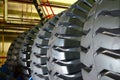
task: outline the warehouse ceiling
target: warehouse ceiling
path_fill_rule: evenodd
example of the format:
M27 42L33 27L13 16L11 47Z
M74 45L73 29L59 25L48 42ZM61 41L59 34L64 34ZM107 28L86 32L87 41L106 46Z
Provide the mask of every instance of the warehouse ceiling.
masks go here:
M7 36L11 36L15 37L13 36L20 34L18 33L22 33L30 28L35 26L36 25L41 22L41 18L40 18L36 9L34 5L33 0L0 0L0 34L3 34ZM42 11L42 14L43 12L45 18L49 18L47 17L45 17L53 14L54 14L54 15L59 13L65 10L70 6L76 1L78 0L36 0L36 1L38 5L38 9L39 7Z

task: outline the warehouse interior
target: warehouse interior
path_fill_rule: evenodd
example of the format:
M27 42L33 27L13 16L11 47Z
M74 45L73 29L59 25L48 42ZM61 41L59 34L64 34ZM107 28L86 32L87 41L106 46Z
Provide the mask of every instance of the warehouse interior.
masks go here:
M44 22L44 21L52 18L56 15L62 12L63 11L67 10L70 6L76 2L78 0L0 0L0 65L1 69L0 74L1 77L6 77L6 75L4 71L3 67L5 64L8 57L8 52L10 48L10 45L12 45L12 43L18 36L19 35L25 32L30 29L31 29L37 25ZM8 74L7 75L8 76L10 76L12 73ZM0 80L3 80L3 78L0 78ZM1 73L2 70L4 73ZM12 80L14 80L14 79L13 77ZM15 80L19 80L17 79L15 79ZM29 79L24 79L27 80ZM6 80L5 78L4 80ZM9 78L8 80L10 80ZM22 78L21 80L23 80ZM42 26L41 27L42 29Z
M37 9L36 9L32 0L0 0L0 66L3 65L7 57L7 53L10 45L12 42L19 34L24 32L33 27L39 23L41 22L41 17L40 18L38 11L37 13ZM74 3L77 1L75 0L37 0L37 3L40 5L38 6L42 11L43 15L42 17L49 18L50 18L49 16L55 15L65 10Z
M120 80L120 0L0 0L0 80Z

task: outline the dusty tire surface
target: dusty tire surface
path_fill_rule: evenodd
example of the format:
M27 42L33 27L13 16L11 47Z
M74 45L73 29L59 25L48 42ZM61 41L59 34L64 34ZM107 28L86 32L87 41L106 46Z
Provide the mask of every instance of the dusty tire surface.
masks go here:
M16 78L21 75L21 67L20 67L18 58L19 54L19 51L21 47L21 45L23 42L25 35L26 37L27 32L27 31L19 35L18 36L15 40L14 40L9 48L7 55L7 61L6 61L8 72L6 72L10 75L14 74L12 75ZM19 67L19 68L18 69L18 67ZM22 77L23 76L21 76L21 77Z
M86 20L88 13L92 7L94 3L94 0L89 1L87 0L79 0L66 11L60 18L57 24L56 25L57 27L53 29L52 36L49 41L49 45L50 47L47 54L48 59L47 63L47 67L49 72L49 80L83 80L82 77L81 73L81 69L83 66L80 61L80 40L82 35L84 34L82 30L83 30L83 27L84 23Z
M90 12L88 16L88 18L84 26L83 32L88 32L82 36L81 43L81 61L84 66L82 69L82 73L83 77L84 80L120 80L120 57L119 53L120 49L120 36L119 38L120 30L120 0L101 0L96 3L96 4Z
M31 60L30 62L31 49L32 47L31 46L33 45L34 39L36 36L36 35L40 29L42 25L40 24L38 24L38 25L30 29L26 36L25 38L24 36L24 40L22 44L21 48L19 52L19 64L20 64L22 68L22 72L25 80L28 80L31 75L30 64Z
M7 61L6 62L10 71L14 71L14 69L18 64L18 56L19 54L18 53L21 47L21 45L23 41L23 40L27 33L26 32L21 34L20 34L11 44L8 51L7 56Z
M47 49L49 48L48 43L50 36L51 38L51 33L53 29L55 26L55 25L59 18L61 14L60 14L56 16L51 19L43 25L43 27L39 32L34 41L34 43L32 47L31 62L32 60L31 64L32 76L33 80L49 80L48 77L48 72L46 63L47 59Z

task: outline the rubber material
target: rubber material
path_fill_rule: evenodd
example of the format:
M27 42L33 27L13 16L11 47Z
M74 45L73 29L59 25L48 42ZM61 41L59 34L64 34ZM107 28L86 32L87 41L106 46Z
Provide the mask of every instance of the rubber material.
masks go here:
M31 29L30 30L24 39L24 40L21 47L19 54L19 62L23 70L22 69L25 80L29 80L28 79L31 75L30 64L31 60L30 62L31 47L33 45L34 39L36 35L40 29L41 28L41 24L38 24L38 25L34 27Z
M99 0L97 3L90 12L88 16L88 18L84 26L84 32L86 32L87 33L83 35L81 41L81 62L83 63L84 67L83 66L82 71L83 79L86 80L120 80L120 57L119 53L120 49L120 40L119 36L120 32L120 0Z
M49 38L50 38L52 29L56 26L55 25L59 18L61 14L59 14L59 15L54 17L54 18L50 20L46 23L44 24L43 28L39 32L36 38L32 47L32 51L31 60L32 60L31 64L32 76L33 80L48 80L48 71L46 65L47 55L46 57L47 53L47 49L49 48L48 44Z
M52 34L53 34L51 38L50 39L49 43L50 47L47 54L48 54L47 56L48 58L47 65L49 72L49 79L52 80L82 80L81 69L83 66L80 61L80 40L82 35L84 34L82 30L83 30L83 27L84 23L86 20L88 13L89 12L91 8L94 3L94 0L79 0L73 5L62 15L60 19L56 25L57 27L53 30Z
M14 72L15 67L18 65L19 65L18 62L18 53L19 51L24 38L26 36L27 32L20 34L12 43L8 51L7 56L7 61L6 62L9 69L9 70Z

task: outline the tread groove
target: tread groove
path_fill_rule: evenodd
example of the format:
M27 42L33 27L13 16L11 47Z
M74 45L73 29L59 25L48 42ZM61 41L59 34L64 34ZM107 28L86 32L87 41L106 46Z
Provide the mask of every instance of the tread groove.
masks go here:
M65 34L60 34L56 33L55 36L62 39L68 39L80 41L81 37L77 35Z
M106 55L107 55L114 58L118 58L119 60L120 56L120 53L119 55L120 50L111 50L103 48L99 48L97 51L98 54L101 54L99 53Z
M110 11L103 11L99 13L99 17L100 15L107 16L105 15L116 17L120 17L120 10L114 10Z
M113 36L120 37L120 28L110 29L103 28L99 28L96 32L96 34L101 33L106 35Z
M79 52L80 50L80 48L79 47L75 48L74 46L74 48L70 47L58 46L53 45L55 46L51 47L55 50L62 52Z
M117 73L107 70L105 70L105 69L101 71L99 75L103 76L101 77L105 76L109 77L115 80L119 80L120 78L120 74L118 73Z
M43 45L38 43L34 44L39 48L49 48L49 46L47 45Z

